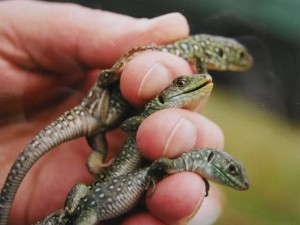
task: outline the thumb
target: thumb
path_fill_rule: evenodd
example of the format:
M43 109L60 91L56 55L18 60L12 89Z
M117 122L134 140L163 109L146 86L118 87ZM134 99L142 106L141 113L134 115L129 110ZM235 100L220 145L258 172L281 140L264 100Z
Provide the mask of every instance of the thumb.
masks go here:
M23 108L32 109L57 96L61 96L61 91L57 89L59 84L70 86L79 85L89 72L95 71L95 69L108 68L120 58L124 52L136 46L153 43L161 44L173 41L186 36L189 30L186 20L180 13L174 13L152 19L138 19L123 15L104 11L86 8L78 5L67 3L53 3L38 1L0 1L0 21L2 21L0 28L0 71L3 72L0 77L0 94L5 97L0 98L0 105L11 106L2 108L0 114L18 111ZM88 76L93 80L95 76Z
M173 13L152 19L138 19L127 16L100 10L86 8L75 4L22 1L10 1L0 3L0 17L9 22L4 24L0 29L0 33L4 33L5 39L9 47L2 49L3 54L26 67L34 67L38 66L56 72L66 72L70 73L73 70L78 70L78 64L84 68L95 68L111 66L123 53L133 47L153 43L160 44L170 42L186 36L189 31L186 19L180 13Z

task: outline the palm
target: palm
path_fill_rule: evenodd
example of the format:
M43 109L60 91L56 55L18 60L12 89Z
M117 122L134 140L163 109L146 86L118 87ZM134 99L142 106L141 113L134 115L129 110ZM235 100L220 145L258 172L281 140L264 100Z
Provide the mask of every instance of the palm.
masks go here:
M25 213L29 215L30 221L33 221L50 212L49 209L52 211L62 205L66 194L73 184L82 181L88 181L90 178L85 167L84 161L88 152L88 146L83 138L63 144L44 156L29 172L21 186L13 206L12 214L19 215L14 217L14 224L20 224L24 221ZM40 104L33 105L36 111L15 110L15 116L12 118L0 128L1 156L1 179L4 179L10 167L16 158L20 151L26 145L29 140L33 138L38 131L57 117L61 113L69 107L78 103L78 99L82 94L75 93L54 104L44 99L43 100L44 105L49 104L48 108ZM48 194L50 192L56 194ZM32 86L33 90L36 87Z

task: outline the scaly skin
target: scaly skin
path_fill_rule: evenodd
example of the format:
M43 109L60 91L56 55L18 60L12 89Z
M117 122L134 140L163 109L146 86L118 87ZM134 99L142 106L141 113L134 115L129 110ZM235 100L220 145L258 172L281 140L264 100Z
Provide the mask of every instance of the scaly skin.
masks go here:
M67 111L57 119L42 130L27 144L12 166L2 189L0 197L0 225L6 225L11 206L17 191L22 181L29 170L40 157L56 146L62 143L82 136L86 136L89 143L94 150L91 154L87 163L91 173L98 173L94 170L93 159L96 158L97 162L102 161L106 152L106 144L104 136L106 131L116 128L127 117L131 114L132 110L131 106L125 101L121 95L118 82L108 86L103 85L99 78L93 86L80 104ZM135 48L127 53L117 61L111 69L103 70L99 77L109 74L116 74L121 73L125 65L136 52L143 51L155 48L152 46L142 46L144 47Z
M118 155L111 165L104 170L97 178L92 186L112 178L132 171L140 167L142 159L142 156L137 148L135 139L136 137L136 132L139 126L143 121L147 117L153 113L163 109L172 108L181 108L192 109L202 100L209 95L212 89L213 85L211 77L207 74L196 74L194 75L187 75L178 77L159 95L149 102L140 116L134 116L123 122L121 126L122 130L128 133L128 136L123 147Z
M205 73L209 70L226 71L224 70L237 71L245 71L249 69L253 64L253 60L250 54L245 47L234 39L211 35L205 34L200 34L198 35L192 35L187 38L180 40L168 45L160 46L160 51L168 52L176 55L186 60L196 64L196 68L198 72Z
M94 150L89 158L87 162L89 169L92 174L99 174L98 168L104 165L96 166L94 164L103 159L106 152L106 145L104 137L105 132L118 126L126 117L130 110L130 107L122 97L116 83L114 87L110 85L118 80L123 68L133 55L138 52L148 50L160 50L169 52L178 55L191 62L196 62L199 71L214 70L227 70L240 71L248 69L252 63L252 58L243 46L231 39L208 35L197 35L174 43L174 44L157 47L153 45L134 48L117 61L111 69L103 70L100 75L97 82L93 87L81 104L67 111L55 121L49 125L27 144L14 163L8 175L0 195L0 225L6 225L8 214L17 191L23 179L29 170L40 157L54 147L69 140L82 136L86 136L91 146ZM216 50L215 45L222 51L217 51L218 54L206 54L212 49ZM220 60L220 58L232 60Z
M207 73L208 70L221 71L245 71L251 68L253 63L253 59L246 47L234 39L225 37L206 34L200 34L196 35L192 35L188 37L166 45L162 45L157 47L153 45L147 46L153 50L158 50L170 53L180 57L190 62L195 64L198 73ZM103 85L108 85L118 80L120 73L108 73L103 76L100 79Z
M82 136L90 137L99 135L108 130L115 128L124 118L117 114L122 111L129 113L127 109L129 106L126 102L121 100L119 91L115 87L112 91L108 88L102 89L95 85L90 92L89 96L79 105L66 112L56 120L45 128L34 138L28 143L13 165L4 184L0 197L0 224L6 225L7 217L17 190L23 179L29 170L40 157L51 149L59 144L72 139ZM118 106L113 106L116 97L118 100ZM103 154L105 154L104 149L97 149ZM88 104L92 99L93 104ZM108 92L116 92L113 95Z
M60 221L57 217L52 217L54 220L47 225L55 224L64 225L64 224L83 225L94 225L103 220L111 219L121 215L127 212L133 208L148 188L150 184L154 184L151 194L155 191L155 183L162 179L166 175L172 174L185 171L190 171L199 174L203 179L207 179L238 190L249 190L249 184L248 177L242 164L227 153L210 148L201 148L185 153L174 159L162 158L155 161L148 167L113 178L92 188L79 202L74 212L69 218L68 223L66 218ZM45 223L37 223L40 224L47 224Z
M200 175L203 179L207 179L221 184L232 188L238 190L249 190L249 183L247 175L244 166L230 155L225 152L219 151L209 148L204 148L191 151L183 154L179 157L175 159L161 158L152 163L152 168L156 167L167 174L172 174L185 171L189 171L194 172Z
M143 158L137 147L135 140L137 130L139 126L146 117L159 110L176 107L180 108L183 107L187 109L191 109L210 93L213 85L210 75L205 74L198 74L194 75L189 75L178 77L158 96L149 102L140 116L135 116L128 119L122 124L122 129L128 133L128 136L123 147L117 157L112 163L93 183L88 186L81 184L75 186L70 192L66 200L65 213L62 214L61 219L72 213L77 208L80 201L84 196L92 190L102 185L103 182L107 182L115 177L128 173L140 168ZM40 222L41 224L46 223L45 222ZM46 221L49 221L48 217Z

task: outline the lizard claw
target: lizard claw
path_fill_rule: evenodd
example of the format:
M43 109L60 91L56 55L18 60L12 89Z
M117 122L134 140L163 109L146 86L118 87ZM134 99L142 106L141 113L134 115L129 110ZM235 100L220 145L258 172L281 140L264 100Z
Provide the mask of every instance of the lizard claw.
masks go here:
M205 184L205 196L203 197L207 197L209 194L210 185L208 181L206 181L208 180L203 178L203 180Z

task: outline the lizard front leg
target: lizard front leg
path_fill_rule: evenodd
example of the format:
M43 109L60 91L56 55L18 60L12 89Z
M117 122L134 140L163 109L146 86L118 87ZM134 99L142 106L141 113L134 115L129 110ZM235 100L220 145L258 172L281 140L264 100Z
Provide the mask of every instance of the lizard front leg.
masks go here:
M62 218L62 216L65 212L64 209L61 209L54 212L48 216L43 220L36 223L34 224L37 225L63 225L67 224L68 220L68 218Z
M89 111L93 117L97 118L101 118L102 123L102 127L109 127L111 131L111 129L115 128L127 118L137 111L125 101L122 96L117 82L111 86L107 88L108 92L107 99L105 104L103 103L92 108ZM106 156L107 146L105 134L102 129L100 132L94 132L94 134L86 137L90 146L92 147L93 151L89 156L87 160L87 166L91 174L96 176L100 174L104 168L111 164L112 160L107 163L103 163L105 156Z
M75 210L79 203L81 198L85 196L89 191L89 187L84 184L76 184L71 190L68 194L68 195L65 202L65 207L54 212L42 220L34 224L37 225L66 225L70 218L70 216Z
M126 64L132 59L134 55L140 52L143 52L148 50L157 51L159 50L159 47L154 44L150 44L152 45L147 45L143 46L135 47L125 53L114 65L111 69L107 69L102 71L100 76L99 77L98 82L101 87L105 87L110 85L120 79L120 76Z

